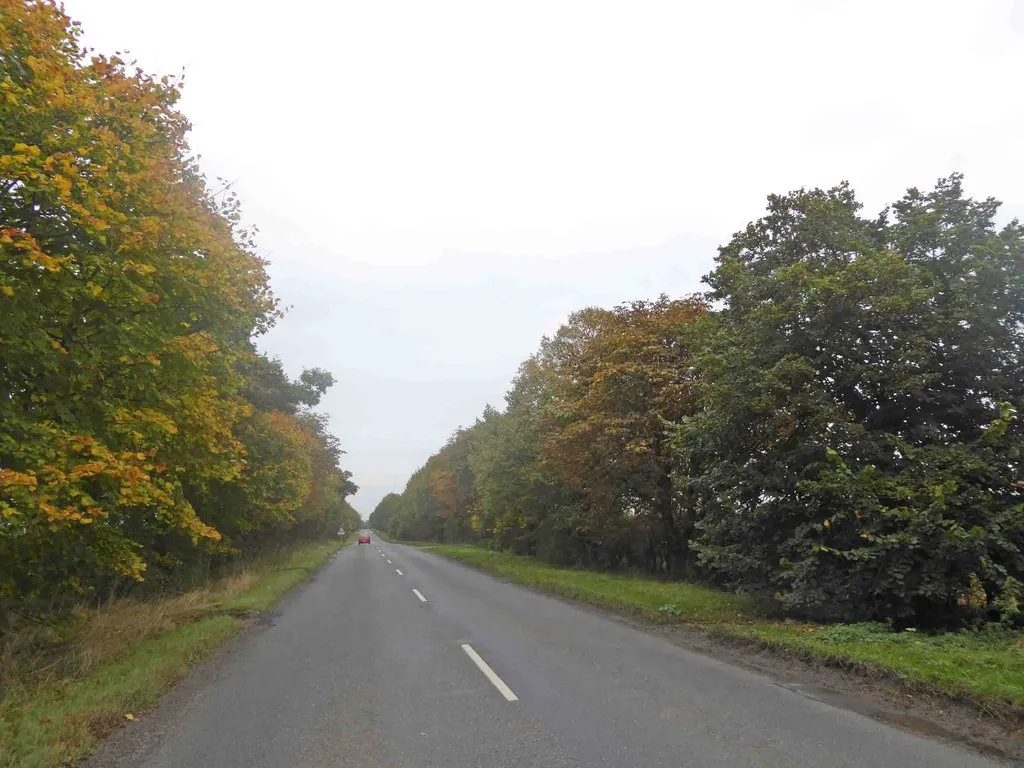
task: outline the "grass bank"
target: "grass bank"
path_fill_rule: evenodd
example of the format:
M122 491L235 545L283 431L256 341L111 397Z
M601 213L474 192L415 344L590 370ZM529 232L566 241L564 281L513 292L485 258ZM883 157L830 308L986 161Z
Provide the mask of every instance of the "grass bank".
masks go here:
M285 592L304 580L342 546L353 541L349 539L312 543L256 561L205 587L182 594L147 601L119 600L99 610L81 611L60 627L41 626L6 637L0 649L0 768L48 768L66 765L91 752L99 740L123 723L144 713L197 662L242 628L245 615L270 608Z
M880 624L824 625L792 622L766 616L754 602L740 596L690 584L554 567L523 557L472 546L437 545L432 552L503 577L520 584L661 623L686 623L728 636L746 639L776 650L842 666L859 666L905 683L908 687L941 693L972 702L994 712L1024 714L1024 633L998 630L927 635L913 631L895 632Z
M404 546L408 546L418 548L431 548L440 546L437 542L422 540L410 540L394 538L385 533L374 531L371 536L385 543L398 543Z

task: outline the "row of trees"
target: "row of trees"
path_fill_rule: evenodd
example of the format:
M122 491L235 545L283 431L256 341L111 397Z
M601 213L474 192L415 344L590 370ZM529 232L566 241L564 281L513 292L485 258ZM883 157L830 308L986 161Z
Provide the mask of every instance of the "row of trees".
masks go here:
M163 584L206 573L211 564L268 543L330 534L359 520L345 499L357 489L338 465L341 449L312 408L334 379L315 369L290 382L278 362L258 355L252 340L271 326L279 314L249 230L240 227L238 203L228 190L211 191L186 146L187 121L176 109L179 84L168 78L154 79L115 57L94 56L80 47L78 30L51 1L0 0L0 617L54 609L64 601L108 594L128 583Z
M1024 570L1024 480L1021 476L1022 427L1017 416L1024 403L1024 228L1016 221L996 226L997 201L968 199L956 174L926 193L915 189L876 217L866 217L848 185L769 197L767 212L720 249L705 295L579 311L520 368L502 413L489 408L471 428L459 430L409 481L403 493L385 498L370 518L371 525L401 537L450 541L482 540L550 561L704 579L732 588L769 596L796 614L843 620L880 619L923 625L949 625L971 620L1018 621Z

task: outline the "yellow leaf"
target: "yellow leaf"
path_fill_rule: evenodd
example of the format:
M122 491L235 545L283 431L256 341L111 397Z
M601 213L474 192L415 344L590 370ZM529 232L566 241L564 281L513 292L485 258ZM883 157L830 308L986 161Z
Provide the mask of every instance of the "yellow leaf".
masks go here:
M17 487L25 487L33 489L37 486L37 478L31 475L7 469L0 469L0 487L10 488Z

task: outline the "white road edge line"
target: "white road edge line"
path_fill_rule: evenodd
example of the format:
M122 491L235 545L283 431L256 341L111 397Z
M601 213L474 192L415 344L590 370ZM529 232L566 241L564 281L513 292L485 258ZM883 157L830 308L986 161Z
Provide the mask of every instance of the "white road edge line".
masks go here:
M401 576L404 576L403 572L400 570L396 568L396 573Z
M514 693L469 644L461 644L462 649L498 690L508 702L518 701L518 697Z
M413 590L412 590L421 602L427 602L426 598L422 595L418 589L413 588Z

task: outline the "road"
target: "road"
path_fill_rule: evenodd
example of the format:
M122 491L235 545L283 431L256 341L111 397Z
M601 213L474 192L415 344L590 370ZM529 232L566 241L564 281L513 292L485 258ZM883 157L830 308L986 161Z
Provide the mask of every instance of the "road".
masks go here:
M413 768L613 766L652 768L838 767L976 768L998 763L805 696L759 675L698 654L594 612L508 584L411 547L378 542L344 548L311 582L286 598L272 626L245 637L203 680L193 681L182 701L130 724L133 749L111 742L92 764L103 768L209 766L221 768Z

